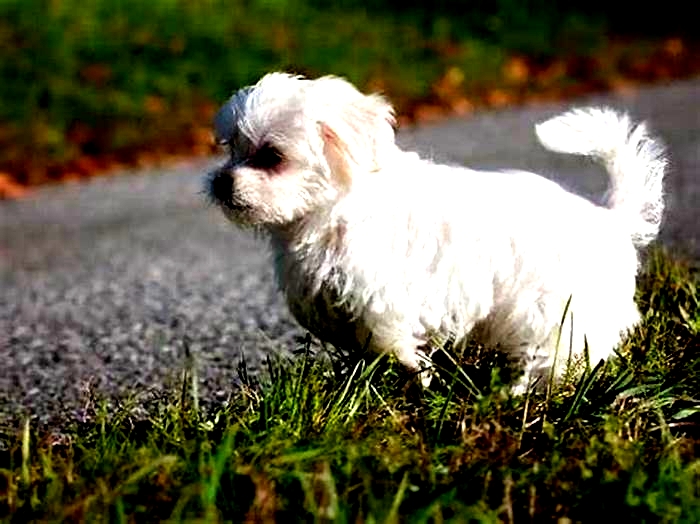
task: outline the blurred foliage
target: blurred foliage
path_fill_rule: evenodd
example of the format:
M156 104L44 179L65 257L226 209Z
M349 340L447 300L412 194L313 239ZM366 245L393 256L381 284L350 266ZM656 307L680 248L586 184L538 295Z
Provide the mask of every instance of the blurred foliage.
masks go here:
M414 101L455 89L477 91L502 80L507 56L522 54L545 61L557 54L582 55L602 44L606 28L603 2L592 5L581 1L509 0L464 2L437 0L429 4L391 0L358 1L302 0L103 0L0 0L0 178L4 170L25 183L38 182L70 169L80 174L95 168L93 159L114 156L110 161L131 161L145 149L163 153L201 152L207 148L207 125L216 106L234 91L271 70L280 69L312 75L331 73L345 76L362 88L380 90L389 94L401 110Z

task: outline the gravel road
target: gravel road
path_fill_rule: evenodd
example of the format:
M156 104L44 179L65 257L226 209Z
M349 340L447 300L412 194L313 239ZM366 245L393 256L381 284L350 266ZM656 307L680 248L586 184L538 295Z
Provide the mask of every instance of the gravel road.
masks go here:
M188 340L200 368L202 394L211 399L225 399L242 355L255 364L266 353L292 348L301 334L274 289L264 244L228 225L218 211L207 206L199 192L202 175L213 162L199 160L147 173L127 173L86 183L44 188L21 200L0 202L0 425L20 413L31 414L39 424L60 425L68 418L83 416L88 388L115 399L134 391L158 390L181 371L184 361L183 341ZM661 242L698 260L700 248L700 80L641 90L627 96L607 96L580 100L564 105L550 105L478 114L466 119L455 119L401 132L400 141L433 157L480 167L522 168L538 171L591 198L599 198L606 180L602 171L586 160L545 152L535 141L532 125L572 104L603 103L630 111L637 118L645 118L668 145L672 166L668 181L668 211Z

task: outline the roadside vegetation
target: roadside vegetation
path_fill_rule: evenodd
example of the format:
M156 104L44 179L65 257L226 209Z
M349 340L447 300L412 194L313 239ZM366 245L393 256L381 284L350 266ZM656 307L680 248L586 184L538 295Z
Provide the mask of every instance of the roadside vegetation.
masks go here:
M183 356L183 375L166 391L135 391L132 397L115 403L96 397L88 398L86 417L58 429L36 428L28 418L0 427L0 520L8 522L50 521L101 522L224 522L521 522L525 521L590 522L600 518L612 522L700 522L700 312L696 272L655 252L645 264L637 297L645 320L608 364L591 362L587 369L552 388L513 398L507 383L513 371L484 349L471 347L461 355L454 347L438 363L442 379L427 391L420 388L388 359L335 354L305 342L293 359L269 359L261 373L252 375L243 362L226 402L213 405L199 395L196 355Z
M681 6L660 12L598 2L560 2L504 0L468 3L446 0L423 4L393 0L333 2L326 0L92 0L4 0L0 4L0 193L12 197L10 188L86 176L118 165L147 163L173 155L211 153L210 119L217 106L239 87L251 83L270 70L285 70L314 76L329 73L345 76L362 89L384 91L396 104L404 124L489 107L574 96L585 92L631 88L638 83L690 76L700 72L690 14L685 17Z

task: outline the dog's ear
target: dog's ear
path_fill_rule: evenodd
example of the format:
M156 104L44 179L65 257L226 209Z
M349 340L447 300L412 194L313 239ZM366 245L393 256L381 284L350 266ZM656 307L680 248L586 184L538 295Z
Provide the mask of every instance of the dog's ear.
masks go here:
M330 92L335 96L327 102L329 109L318 122L320 136L323 142L324 155L334 175L338 177L341 183L349 185L354 172L370 172L378 170L382 166L384 156L395 149L393 125L395 121L392 106L380 95L362 95L352 85L341 79L332 77L326 77L320 80L334 83Z

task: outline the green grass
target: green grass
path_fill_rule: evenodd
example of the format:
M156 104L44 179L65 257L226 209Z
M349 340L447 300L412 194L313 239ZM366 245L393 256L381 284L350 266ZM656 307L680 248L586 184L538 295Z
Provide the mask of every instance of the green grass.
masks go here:
M544 393L512 398L506 381L509 371L475 348L440 369L442 381L423 391L389 359L334 354L304 345L294 358L268 359L264 370L253 377L241 363L238 380L225 404L212 404L198 397L195 355L186 357L180 382L164 392L135 392L133 397L111 407L95 398L87 421L72 423L59 430L39 431L26 422L0 428L0 520L9 521L151 522L167 519L174 522L262 521L345 522L514 522L531 521L587 522L603 516L619 522L700 522L700 460L696 459L700 438L700 314L695 275L686 267L657 252L648 260L640 281L639 301L645 318L642 324L620 350L619 358L597 365Z
M116 162L135 162L146 152L155 155L203 153L209 147L208 132L213 111L236 90L274 69L311 75L334 74L344 76L364 90L385 92L404 115L420 118L420 108L465 111L469 108L521 102L533 94L563 97L613 87L619 75L653 75L657 68L687 76L695 65L658 51L662 37L685 37L686 44L697 39L692 13L687 16L681 6L666 11L640 9L630 18L628 6L599 1L502 0L469 2L442 0L426 3L385 0L361 1L289 0L1 0L0 11L0 176L7 174L21 183L41 183L65 174L86 175ZM636 44L619 49L611 44L630 32ZM635 65L654 55L656 64L636 73Z
M242 86L251 83L270 70L289 70L312 75L333 74L345 76L362 88L383 90L399 105L429 96L436 81L453 67L461 71L460 87L478 90L492 85L495 79L502 80L504 59L514 51L546 56L570 50L586 51L603 41L601 16L584 18L568 10L534 4L528 13L517 2L503 1L496 4L470 7L444 2L429 9L385 2L335 2L292 0L159 0L148 2L137 0L2 0L0 8L0 171L8 170L29 183L51 175L51 166L69 164L87 156L118 154L127 158L131 149L157 148L182 153L189 141L201 141L201 126L208 126L213 108Z

